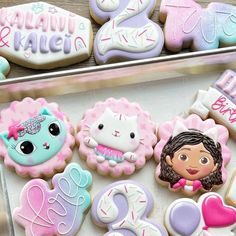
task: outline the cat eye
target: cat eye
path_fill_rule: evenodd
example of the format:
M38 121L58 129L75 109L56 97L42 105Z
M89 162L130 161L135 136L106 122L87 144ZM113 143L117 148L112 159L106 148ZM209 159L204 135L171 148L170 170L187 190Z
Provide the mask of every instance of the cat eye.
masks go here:
M99 130L102 130L104 126L103 124L99 124L98 127Z
M50 124L48 129L50 134L53 136L58 136L60 133L60 126L59 122L54 122Z
M132 132L131 131L130 136L132 139L135 138L135 134Z
M22 141L18 143L16 147L16 151L21 154L26 155L32 154L36 149L35 145L30 141Z

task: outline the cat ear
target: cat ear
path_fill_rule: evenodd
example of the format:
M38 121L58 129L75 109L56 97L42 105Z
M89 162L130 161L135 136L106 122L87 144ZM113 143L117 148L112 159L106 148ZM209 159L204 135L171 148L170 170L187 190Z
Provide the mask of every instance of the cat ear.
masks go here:
M53 116L53 114L47 109L49 108L44 107L42 108L41 109L38 114L39 115L44 115Z
M185 127L185 126L182 122L178 121L177 121L175 125L174 129L172 133L172 137L174 137L181 133L186 132L188 132L189 131L187 127Z
M0 133L0 139L2 140L6 147L8 147L9 143L8 134L8 132L2 132L4 133Z
M213 128L207 130L203 133L206 137L207 136L213 140L215 144L217 144L218 136L218 131L217 127L213 127Z

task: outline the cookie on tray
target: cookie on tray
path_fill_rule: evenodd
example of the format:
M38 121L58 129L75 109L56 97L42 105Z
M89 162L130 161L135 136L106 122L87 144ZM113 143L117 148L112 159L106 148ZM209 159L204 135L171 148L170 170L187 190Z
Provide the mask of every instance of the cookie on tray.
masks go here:
M213 119L208 119L204 121L198 116L193 114L185 118L177 117L171 121L166 122L160 125L158 133L159 141L154 150L155 157L159 164L158 164L155 175L157 182L169 187L170 191L181 191L185 194L192 195L199 191L210 191L213 189L221 187L227 178L226 166L231 158L231 153L227 145L228 135L229 137L228 131L223 125L217 125Z
M145 164L147 159L151 158L153 154L153 147L156 143L155 127L154 123L150 120L150 115L146 112L136 103L131 103L124 98L118 99L110 98L103 102L97 102L93 108L86 111L83 117L83 120L79 122L78 129L78 133L76 137L76 141L79 146L79 153L80 157L86 160L87 164L90 168L95 169L102 175L110 175L114 177L118 177L122 175L130 175L137 169L141 169Z
M7 167L15 170L18 175L25 177L30 177L34 178L41 177L47 177L52 176L55 172L63 170L66 164L70 159L72 155L72 149L75 143L74 136L74 130L66 115L61 111L56 103L48 103L45 99L41 98L34 100L28 97L20 101L15 101L10 104L9 107L1 111L0 116L0 157L4 158L4 163Z

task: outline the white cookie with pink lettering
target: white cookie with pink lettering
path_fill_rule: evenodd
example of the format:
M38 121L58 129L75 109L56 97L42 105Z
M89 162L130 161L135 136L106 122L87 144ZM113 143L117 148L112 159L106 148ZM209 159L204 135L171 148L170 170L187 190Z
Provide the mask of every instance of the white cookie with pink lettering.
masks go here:
M91 55L93 34L90 20L50 4L43 2L34 2L0 9L0 54L10 61L23 66L35 69L48 69L65 66L85 60Z
M97 102L93 108L86 111L84 115L83 120L79 122L78 129L78 133L76 137L76 141L79 146L79 151L80 157L86 160L87 164L90 168L95 169L102 175L110 175L114 177L119 177L122 175L131 175L136 169L140 169L145 165L146 161L152 157L153 153L153 147L156 143L157 139L155 133L156 128L154 123L151 121L149 113L145 112L137 103L132 103L124 98L118 99L110 98L103 102Z
M236 73L230 70L226 70L223 74L207 91L199 90L197 96L196 100L190 109L190 112L193 113L198 114L202 119L206 119L207 117L211 117L215 119L219 123L227 127L233 137L236 137L236 86L235 88L236 82Z

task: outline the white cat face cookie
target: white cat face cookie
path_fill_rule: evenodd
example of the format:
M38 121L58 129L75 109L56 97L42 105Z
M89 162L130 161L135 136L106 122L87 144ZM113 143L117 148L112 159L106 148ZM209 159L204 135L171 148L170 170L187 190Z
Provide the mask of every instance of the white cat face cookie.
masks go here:
M100 174L105 175L109 174L115 177L119 177L123 174L128 175L132 174L135 170L143 167L147 159L151 157L153 153L153 146L156 142L155 130L155 126L151 121L148 113L143 111L139 105L134 103L130 103L124 98L118 100L111 98L103 102L96 103L94 108L87 111L84 116L83 120L79 124L76 139L79 146L79 153L82 158L86 159L88 166L93 169L97 169Z

